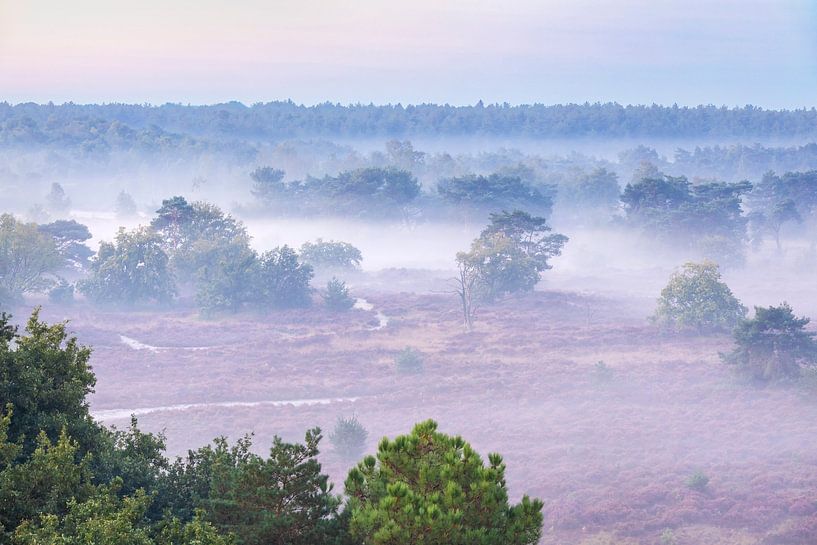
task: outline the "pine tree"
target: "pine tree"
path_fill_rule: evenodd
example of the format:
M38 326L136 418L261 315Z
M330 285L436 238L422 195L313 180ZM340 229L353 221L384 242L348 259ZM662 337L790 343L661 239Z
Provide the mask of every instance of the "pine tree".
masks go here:
M429 545L527 545L537 543L541 535L543 502L524 496L518 505L509 505L505 478L505 466L499 454L489 454L489 466L484 465L483 460L460 436L452 437L438 432L436 423L430 420L417 425L409 435L382 440L376 456L369 456L348 474L346 486L351 514L350 530L355 537L371 545L390 545L407 543Z

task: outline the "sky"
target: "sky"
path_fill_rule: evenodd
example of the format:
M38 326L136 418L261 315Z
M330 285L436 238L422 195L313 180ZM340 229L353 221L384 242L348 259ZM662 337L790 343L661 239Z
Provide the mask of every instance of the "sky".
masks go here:
M465 104L503 102L514 104L614 101L626 104L712 104L734 106L750 104L771 108L817 107L817 0L296 0L0 0L0 102L107 102L204 104L237 100L246 103L291 99L299 103L438 103Z

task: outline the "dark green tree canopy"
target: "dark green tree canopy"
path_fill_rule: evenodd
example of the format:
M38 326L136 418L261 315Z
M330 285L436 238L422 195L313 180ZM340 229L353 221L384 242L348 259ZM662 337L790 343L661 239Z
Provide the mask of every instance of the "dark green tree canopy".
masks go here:
M254 183L252 190L252 194L261 201L270 202L284 193L286 187L283 181L285 175L285 171L269 167L260 167L251 172L250 176Z
M350 529L355 537L370 545L398 545L407 543L435 545L531 545L537 543L541 535L543 502L524 496L519 504L509 505L505 476L505 466L499 454L490 454L487 466L469 444L459 437L452 437L439 432L434 421L426 421L415 426L410 434L382 440L376 456L368 456L350 472L345 484L351 511Z
M38 227L40 231L51 236L54 241L57 250L64 260L64 268L68 269L79 270L85 269L94 253L84 242L92 238L91 232L88 227L73 220L59 220Z
M410 203L419 196L421 187L418 181L410 172L392 167L368 167L341 172L335 176L313 177L285 183L277 177L280 171L260 169L252 173L255 184L254 194L268 206L273 206L277 210L290 213L295 209L303 212L316 213L327 213L376 217L381 216Z
M466 205L481 212L493 212L505 209L519 209L546 216L550 215L553 204L552 191L545 192L526 183L519 176L494 173L487 176L483 175L470 175L440 180L437 189L439 195L443 202L458 205Z
M735 348L733 352L723 357L726 362L737 366L739 370L758 380L765 381L799 377L803 368L817 366L817 341L814 333L805 329L810 320L805 317L796 317L791 307L786 302L778 306L755 307L755 315L752 319L743 320L734 331Z
M9 326L7 314L0 317L0 401L13 407L14 415L6 432L9 442L21 444L21 455L28 455L37 447L39 433L44 432L49 440L57 441L63 429L73 440L78 441L82 453L87 453L97 445L99 428L89 415L86 396L93 391L95 377L89 365L90 349L79 345L77 339L68 335L65 323L50 326L39 320L39 311L35 310L26 326L24 336Z

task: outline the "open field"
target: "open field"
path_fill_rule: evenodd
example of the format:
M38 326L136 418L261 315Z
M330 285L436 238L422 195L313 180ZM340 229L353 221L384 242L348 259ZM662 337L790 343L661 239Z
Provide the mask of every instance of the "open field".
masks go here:
M321 309L280 312L267 317L241 316L210 322L182 309L158 314L106 313L79 306L71 310L71 329L94 350L92 362L99 381L91 409L111 424L126 425L128 412L136 410L143 429L166 432L170 453L182 453L222 434L235 438L253 430L257 449L265 449L274 434L298 440L308 426L320 425L327 435L338 416L356 414L370 432L368 450L373 452L380 437L407 432L415 421L434 417L445 431L463 434L480 452L499 451L505 456L512 495L527 493L545 499L545 544L646 544L665 543L692 544L806 543L817 539L817 399L801 388L759 388L742 383L719 361L718 352L730 349L728 336L663 337L645 321L648 307L563 292L539 292L522 300L510 300L480 313L475 333L463 332L453 298L443 295L367 294L374 308L332 316ZM394 353L408 344L427 353L424 374L398 374L392 360ZM322 462L339 489L348 468L325 439ZM698 470L712 479L703 493L690 489L685 481ZM389 316L388 326L378 330L377 311ZM44 316L50 320L63 318L53 309ZM271 402L301 400L291 405ZM596 368L601 360L609 370Z

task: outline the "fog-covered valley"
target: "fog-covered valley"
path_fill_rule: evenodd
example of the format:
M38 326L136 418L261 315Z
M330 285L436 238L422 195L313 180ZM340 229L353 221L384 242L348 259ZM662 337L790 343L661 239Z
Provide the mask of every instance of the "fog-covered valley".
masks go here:
M116 119L60 118L57 112L49 123L25 122L9 113L0 131L0 186L4 194L0 237L0 302L3 312L4 392L15 407L0 429L12 429L20 406L58 441L63 429L79 438L75 452L95 453L88 486L107 486L109 473L123 480L115 501L128 501L145 489L154 499L134 527L162 536L165 523L221 537L234 534L241 543L265 543L280 530L260 530L256 519L228 523L233 504L264 517L288 517L253 495L290 491L255 470L261 465L274 474L297 458L317 481L304 485L326 504L308 527L323 536L314 543L374 543L358 519L355 488L368 463L389 464L389 449L419 441L439 446L458 433L479 453L500 452L508 469L498 482L530 532L522 543L595 545L806 544L817 538L817 396L817 345L812 324L798 317L817 316L817 149L810 133L708 132L672 139L657 131L630 136L537 138L503 134L383 134L272 138L219 128L181 133L179 123L130 133ZM66 383L77 384L68 406L80 417L64 417L48 403L65 397ZM427 420L406 443L382 443ZM467 448L454 445L450 464L468 463ZM321 488L320 478L333 482L340 501ZM20 447L36 453L38 447L19 434ZM31 142L19 134L21 124L39 136ZM285 543L311 543L305 533ZM265 483L244 489L244 478ZM419 450L403 460L425 460Z

